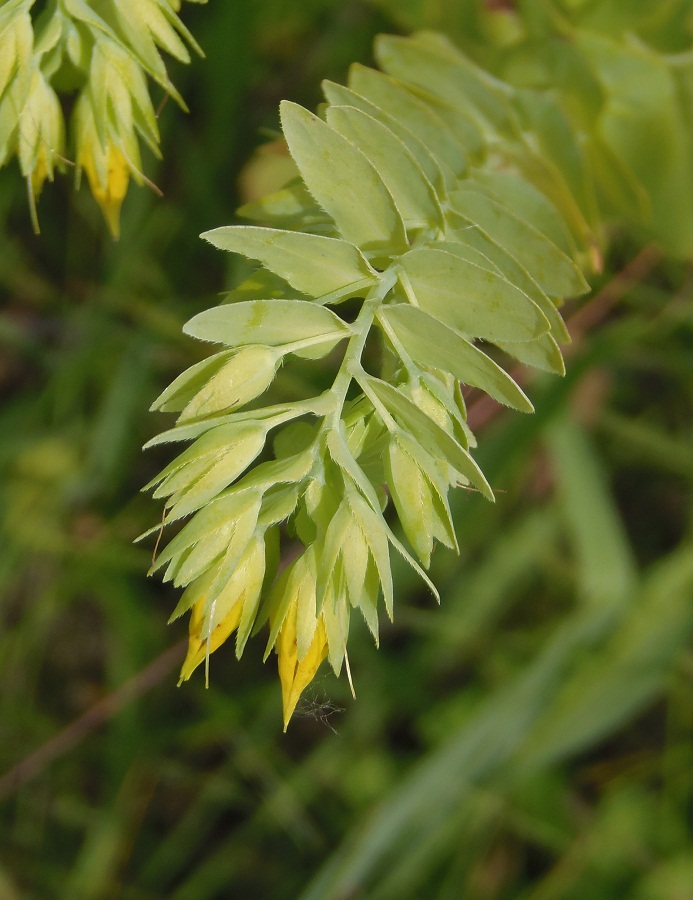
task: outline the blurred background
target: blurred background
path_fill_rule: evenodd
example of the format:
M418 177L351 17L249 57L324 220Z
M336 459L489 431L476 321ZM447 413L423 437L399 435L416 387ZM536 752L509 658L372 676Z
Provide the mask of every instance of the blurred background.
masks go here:
M182 15L207 56L171 73L192 111L186 117L170 101L161 112L163 163L147 160L146 169L165 197L132 186L124 206L121 240L114 244L86 187L76 194L65 176L45 188L39 207L42 236L32 236L24 185L14 164L0 172L0 899L147 900L414 898L689 900L693 893L693 555L691 527L693 464L693 283L689 265L624 233L614 233L604 272L594 280L595 296L567 311L576 336L565 379L534 377L527 384L537 415L493 414L469 396L479 433L478 459L499 496L495 506L464 490L455 499L461 556L437 549L432 574L443 596L440 609L405 567L396 567L396 622L384 626L378 651L360 621L352 624L350 659L358 700L324 668L284 736L274 658L263 667L261 639L237 663L229 646L213 655L209 690L202 675L176 689L187 624L165 625L178 597L147 574L153 546L131 542L161 516L161 508L139 490L171 457L165 447L141 454L141 445L169 423L146 409L168 381L207 352L181 333L181 325L239 279L241 264L198 240L199 232L231 222L237 205L282 182L285 161L276 149L253 152L278 130L277 104L283 97L316 107L321 79L344 80L349 62L369 62L376 33L439 26L482 59L489 38L505 40L508 22L481 14L477 1L234 0L184 8ZM275 392L309 388L280 380Z

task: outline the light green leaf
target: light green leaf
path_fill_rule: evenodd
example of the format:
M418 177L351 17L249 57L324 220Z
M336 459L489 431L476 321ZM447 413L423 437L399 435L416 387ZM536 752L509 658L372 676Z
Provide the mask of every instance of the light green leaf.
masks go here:
M445 252L425 248L413 250L401 258L401 264L409 280L418 306L433 316L472 337L490 340L521 341L531 340L548 331L549 323L536 304L521 291L499 275Z
M264 267L259 267L250 275L223 296L225 303L235 303L253 300L280 299L303 299L310 302L312 298L303 294L285 280Z
M307 476L311 468L315 456L312 446L303 452L281 459L263 463L254 468L243 480L242 485L243 489L258 487L263 490L268 490L275 485L285 483L297 483Z
M334 219L343 237L366 251L377 254L397 254L407 250L407 241L402 220L392 197L376 170L360 150L313 114L294 103L283 101L280 107L283 130L291 152L298 165L308 189L318 202Z
M432 529L433 537L451 549L459 552L456 534L448 499L448 483L441 475L440 468L432 457L423 448L421 444L403 431L398 436L398 441L404 451L408 453L416 462L431 488L432 510Z
M375 41L375 54L379 65L389 74L407 83L414 84L460 109L470 112L487 133L513 133L510 111L506 99L501 92L489 83L491 79L480 74L480 70L458 53L453 56L443 56L438 49L429 48L415 38L404 38L381 34Z
M486 261L480 265L498 272L507 280L513 284L534 301L548 320L551 332L558 342L570 343L570 336L563 320L553 300L549 298L529 272L500 244L490 238L476 226L467 225L461 228L449 229L454 241L440 242L431 246L435 249L443 249L459 255L462 248L464 257L468 256L467 249L473 249L486 256ZM448 212L448 219L451 224L463 218Z
M247 428L247 424L227 424L213 427L208 430L181 454L177 457L142 489L146 491L169 478L189 463L224 454L233 446L237 438L244 433Z
M565 375L565 366L561 351L555 339L549 334L545 334L532 341L507 343L498 341L494 342L501 350L523 363L538 369L560 375Z
M175 557L209 537L220 532L226 534L229 527L233 530L238 519L249 509L254 508L256 520L260 508L261 492L235 492L212 501L197 513L193 517L169 543L157 558L150 571L150 575Z
M166 521L173 521L195 511L207 503L237 479L262 450L265 440L265 429L260 427L249 427L238 435L234 444L224 456L188 487L182 490L172 498L173 505Z
M241 570L245 583L242 595L244 605L236 636L236 658L240 659L252 629L259 608L261 596L261 590L266 568L266 560L264 536L256 534L254 551L247 555L247 565L244 572L245 553L238 567L234 572L234 576Z
M334 573L349 529L352 522L352 516L349 508L344 500L342 499L321 540L316 544L317 562L318 566L316 592L318 614L322 608L328 588L332 582Z
M551 241L535 228L495 201L475 191L459 190L450 195L450 202L454 210L466 220L476 225L490 238L509 252L531 275L548 295L562 298L580 295L589 290L589 286L573 261Z
M304 301L287 299L266 299L240 302L216 307L198 314L185 325L184 332L201 340L224 343L230 346L255 345L259 344L277 347L299 341L323 337L338 341L351 334L351 329L334 312L323 306Z
M403 304L381 307L377 317L391 326L408 354L420 365L436 367L450 373L462 382L479 388L500 402L525 412L533 412L533 406L524 393L506 372L478 348L442 323L422 310Z
M424 143L413 131L406 127L405 121L395 117L347 87L324 80L322 87L328 102L334 106L350 106L360 110L383 124L402 141L414 157L430 183L439 194L443 192L448 179L453 187L457 187L457 176L442 163L436 160L430 147ZM446 168L447 176L443 173L442 168Z
M332 107L327 108L326 116L328 124L357 146L375 167L392 195L406 225L412 227L443 228L443 214L435 192L414 157L401 140L384 125L356 108L347 106Z
M503 204L555 243L570 258L574 257L576 250L574 240L566 222L553 202L538 188L525 178L510 172L489 170L482 167L473 172L471 178L477 188L483 189L494 199Z
M213 597L215 587L220 590L227 577L231 574L252 536L258 519L259 497L249 494L244 497L245 503L239 505L233 517L228 519L217 531L212 532L193 546L175 572L174 584L178 587L186 585L198 577L218 558L223 556L217 571L218 577L210 589L209 596Z
M348 82L350 88L390 115L397 118L419 136L441 162L450 167L451 171L459 177L465 173L467 166L465 149L476 156L482 152L484 144L480 134L471 123L467 143L458 141L446 123L436 113L434 108L408 90L404 84L371 68L356 64L350 68Z
M263 196L240 207L236 212L238 216L282 228L296 229L313 232L336 232L334 222L324 210L319 207L303 183L297 177L297 180L278 191Z
M250 226L225 226L204 233L200 236L220 249L242 254L253 259L257 259L271 271L280 276L298 290L313 297L317 297L347 288L357 282L361 291L377 281L377 274L354 245L342 240L302 233Z
M428 245L430 249L442 250L483 268L490 270L512 282L486 252L487 248L482 241L491 246L491 242L477 229L468 225L460 229L450 228L448 223L447 235L449 239L443 240L436 240ZM469 241L467 235L475 235L479 238L478 242L474 240ZM448 211L448 219L451 219L452 215Z
M328 645L328 660L335 674L339 675L344 658L349 629L350 607L347 596L330 590L322 608L322 614Z
M343 434L333 429L327 437L327 447L333 460L349 477L369 501L374 510L380 510L380 503L375 489L362 470L350 452Z

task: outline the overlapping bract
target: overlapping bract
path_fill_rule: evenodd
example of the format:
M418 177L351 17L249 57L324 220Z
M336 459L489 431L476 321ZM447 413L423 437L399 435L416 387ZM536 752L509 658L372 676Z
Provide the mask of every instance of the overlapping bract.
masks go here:
M326 656L336 673L344 663L351 610L359 609L377 641L380 597L390 617L395 603L389 554L394 546L424 578L436 541L457 548L447 493L461 484L494 496L470 452L474 445L459 384L474 385L501 403L529 413L532 403L498 363L496 350L552 372L563 372L559 343L568 339L557 305L587 289L580 268L590 254L592 237L559 164L540 155L518 112L518 94L479 70L440 36L425 34L409 39L382 37L375 48L384 72L354 66L347 87L326 83L327 106L321 118L292 103L281 104L282 129L301 178L240 212L262 224L222 227L202 235L217 247L259 261L263 267L231 293L227 304L197 315L185 328L190 335L221 345L220 351L180 376L153 407L181 413L177 425L154 441L195 441L157 478L157 495L167 497L165 523L195 513L159 557L155 565L185 591L175 615L190 610L190 650L182 674L183 679L234 631L239 657L250 633L269 623L268 651L277 650L286 726L302 691ZM331 389L300 402L262 406L258 399L291 355L322 359L338 360ZM364 347L372 331L383 344L383 369L377 374L364 368ZM411 552L395 537L386 508L391 499ZM280 536L294 560L277 576ZM356 318L340 316L340 303L361 297Z
M74 163L78 180L83 171L113 235L118 237L120 209L131 177L138 183L146 182L140 158L140 139L156 154L160 156L158 125L146 81L148 75L184 108L184 103L169 78L160 50L183 62L190 61L186 44L202 52L175 12L181 4L170 0L115 0L97 4L84 0L51 0L32 23L31 12L36 0L6 0L0 9L0 167L17 155L22 175L27 179L35 230L39 230L34 204L47 178L52 182L55 172ZM68 136L57 91L76 95Z

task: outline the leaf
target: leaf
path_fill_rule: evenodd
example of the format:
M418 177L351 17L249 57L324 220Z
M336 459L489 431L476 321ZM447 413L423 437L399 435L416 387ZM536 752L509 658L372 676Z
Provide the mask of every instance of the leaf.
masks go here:
M215 307L198 314L185 325L184 332L201 340L236 346L261 344L270 347L284 345L323 337L337 342L353 332L337 315L326 307L305 301L286 299L267 299L246 301Z
M364 374L358 376L357 380L365 387L370 388L390 413L400 419L404 426L434 458L439 458L447 462L450 466L476 486L489 500L494 501L493 493L482 472L467 451L450 435L439 426L393 386L382 380Z
M414 227L443 228L443 214L436 194L414 157L401 140L392 133L386 126L359 110L348 106L331 106L326 113L327 122L341 134L355 144L374 165L394 199L406 226Z
M351 480L359 489L368 500L374 510L380 510L380 504L376 490L366 476L352 455L343 436L340 432L334 430L328 435L327 444L330 455L339 468L348 475Z
M264 446L266 430L257 426L248 428L238 435L233 447L219 462L213 465L199 478L172 498L173 505L166 521L173 521L194 511L207 503L221 491L236 480L258 455Z
M490 238L509 252L531 275L548 295L562 298L580 295L589 290L589 286L573 261L551 241L535 228L495 201L477 192L468 190L457 190L450 195L451 207L466 220L475 224Z
M266 195L242 206L235 212L238 216L278 227L313 232L321 231L335 232L335 226L333 221L324 210L319 207L303 183L297 178L296 182L290 184L278 191Z
M330 81L323 81L322 89L329 102L334 106L352 106L386 126L398 137L416 160L424 174L439 194L445 192L445 185L449 180L453 187L457 187L457 176L441 162L437 161L429 147L399 119L348 88Z
M207 459L207 457L217 457L226 453L244 433L247 428L247 424L227 424L210 428L188 448L177 457L143 488L143 490L150 490L156 485L165 480L190 463ZM210 458L208 464L212 462Z
M402 220L392 197L376 170L360 150L313 114L294 103L283 101L280 107L282 125L291 153L298 165L308 189L322 207L331 215L345 240L352 242L362 249L377 254L403 253L407 248L407 241Z
M480 168L475 170L471 178L476 187L484 190L490 196L510 209L522 219L530 224L558 246L571 259L575 253L574 240L565 220L553 202L538 188L525 178L511 172L495 171Z
M149 574L154 572L178 555L219 531L223 531L228 524L232 523L231 528L235 529L237 520L250 508L255 508L255 519L260 510L261 493L257 491L232 492L229 496L221 497L209 503L194 516L168 544L159 555Z
M401 265L409 280L418 306L436 318L470 336L489 340L524 341L530 340L548 331L549 323L535 304L521 291L499 275L445 252L426 248L413 250L401 258Z
M216 572L217 576L207 595L210 599L221 589L226 579L235 569L240 558L251 538L257 523L260 502L257 496L249 495L233 517L229 517L223 527L195 544L175 572L174 584L178 587L186 585L202 574L214 560L223 555Z
M478 264L497 272L528 296L539 308L548 320L551 332L558 342L570 343L570 336L564 321L553 300L549 298L529 272L502 246L490 238L476 226L468 225L462 228L449 229L455 241L439 242L431 246L435 249L441 249L467 258L470 250L475 250L486 257L485 261ZM455 214L448 214L448 221L464 220Z
M253 259L257 259L272 272L280 276L298 290L313 297L319 297L358 284L362 290L377 282L377 274L354 245L342 240L297 232L250 226L227 226L203 233L201 237L220 249L242 254Z
M565 372L565 365L559 346L551 334L545 334L530 342L519 342L507 343L498 341L494 342L501 350L525 364L542 370L563 376Z
M356 64L350 68L348 82L350 88L404 124L423 141L437 159L449 167L456 176L461 177L467 169L466 150L476 156L480 154L484 146L483 138L471 123L468 141L460 143L447 125L429 104L409 91L404 84L376 70Z
M533 412L533 406L524 393L506 372L480 350L456 332L422 310L405 304L381 307L377 317L392 327L407 353L420 365L436 367L450 373L462 382L479 388L500 402L525 412Z
M444 57L437 48L429 48L415 38L404 38L380 34L375 43L375 54L379 65L389 74L405 82L415 84L456 107L469 112L478 122L487 134L502 133L513 133L509 107L500 90L490 85L491 78L482 75L480 70L458 53L453 57Z
M449 483L441 476L440 469L435 460L423 448L420 444L409 435L403 432L397 435L398 441L404 452L408 453L415 461L431 487L432 511L432 533L434 538L459 553L459 549L453 521L448 499L448 489Z

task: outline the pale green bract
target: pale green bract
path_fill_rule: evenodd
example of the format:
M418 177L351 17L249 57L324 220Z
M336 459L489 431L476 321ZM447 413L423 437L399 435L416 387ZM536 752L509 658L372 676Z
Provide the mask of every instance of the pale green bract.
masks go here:
M532 403L501 365L508 355L544 370L563 372L559 343L569 339L557 306L588 289L582 273L594 248L583 226L588 216L566 189L561 162L540 157L521 113L520 93L480 71L442 37L380 38L376 52L384 74L355 65L346 88L326 82L327 103L321 118L289 101L281 104L281 127L302 179L240 211L260 224L219 227L202 235L215 246L259 262L262 267L231 294L228 303L195 316L185 332L217 346L215 354L178 377L153 406L180 414L176 426L153 441L194 441L155 481L156 496L166 497L164 524L195 513L161 553L154 567L185 591L174 615L191 610L190 649L181 676L183 680L235 631L239 656L250 634L269 625L268 652L277 649L286 725L300 695L326 656L337 674L345 662L351 610L359 609L377 641L379 603L392 617L395 591L389 562L392 549L403 555L436 593L425 572L437 542L458 548L447 494L462 485L493 499L493 492L477 463L460 385L468 385L519 411L532 412ZM308 399L264 405L263 396L281 366L290 366L295 355L318 360L335 373L330 388ZM371 334L381 342L378 371L374 373ZM396 537L390 499L410 550ZM294 560L277 576L282 545Z

